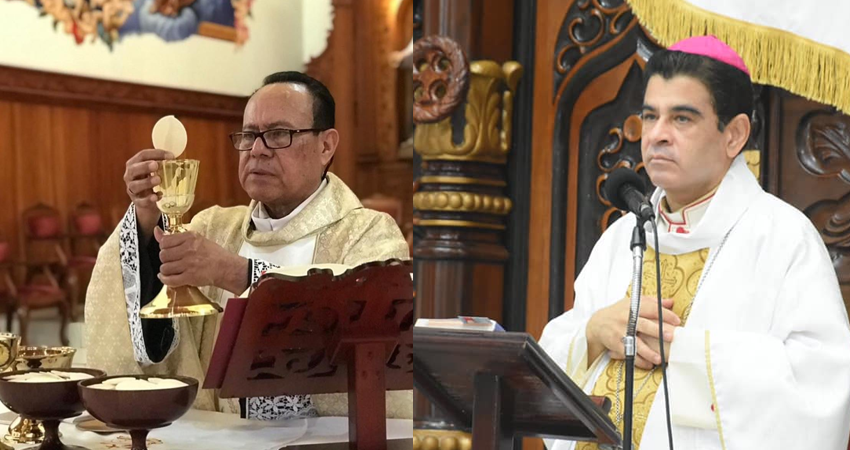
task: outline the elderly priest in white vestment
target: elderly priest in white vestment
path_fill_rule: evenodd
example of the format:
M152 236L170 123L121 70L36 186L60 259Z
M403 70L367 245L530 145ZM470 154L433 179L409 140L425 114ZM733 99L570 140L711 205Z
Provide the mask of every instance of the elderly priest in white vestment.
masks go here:
M796 209L762 190L740 154L750 135L753 89L748 69L738 54L713 36L689 38L653 55L646 65L641 150L646 169L656 189L650 200L655 211L660 249L654 249L654 238L648 226L636 356L633 449L668 449L664 394L661 383L659 342L663 342L668 361L668 379L673 438L676 450L705 449L751 450L756 449L846 449L850 427L850 327L834 269L822 239L808 218ZM629 245L636 219L633 213L618 220L600 238L575 283L575 307L548 323L539 343L586 393L611 398L610 417L622 432L624 399L623 338L628 318L632 255ZM654 258L660 254L664 336L659 340ZM546 442L552 449L597 449L596 443Z
M151 301L163 286L199 286L207 297L219 302L240 294L266 270L278 267L336 263L354 266L367 262L409 258L407 243L391 216L364 208L352 191L328 169L340 138L334 127L334 99L325 85L300 72L282 72L268 76L247 103L241 132L231 134L234 152L239 151L238 177L242 186L252 200L251 205L226 208L214 207L198 212L188 226L190 232L164 235L153 189L161 180L153 174L159 161L173 157L168 152L153 149L140 151L127 162L124 178L132 204L116 230L101 249L86 298L88 364L116 375L135 373L183 375L203 380L210 360L220 315L178 319L141 319L139 309ZM194 408L240 414L247 418L268 420L328 415L347 415L347 397L343 394L235 399L220 399L213 390L200 390ZM387 417L406 418L412 417L412 392L394 391L387 394Z

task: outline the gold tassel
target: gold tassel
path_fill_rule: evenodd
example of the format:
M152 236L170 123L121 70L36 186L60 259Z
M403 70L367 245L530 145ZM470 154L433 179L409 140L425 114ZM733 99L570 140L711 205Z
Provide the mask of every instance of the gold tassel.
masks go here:
M679 40L698 35L714 35L726 43L740 54L750 71L753 82L780 87L805 98L834 106L846 114L850 114L850 54L786 31L750 23L717 14L697 7L684 0L627 0L638 20L662 46L668 47Z

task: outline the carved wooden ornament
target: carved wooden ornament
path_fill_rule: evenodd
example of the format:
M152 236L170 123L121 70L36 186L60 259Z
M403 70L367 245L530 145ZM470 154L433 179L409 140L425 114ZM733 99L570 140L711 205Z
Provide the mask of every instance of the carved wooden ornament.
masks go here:
M466 56L458 44L449 38L441 36L427 36L415 42L413 53L413 81L414 95L413 114L414 122L418 124L435 123L448 117L465 100L469 85L469 66Z

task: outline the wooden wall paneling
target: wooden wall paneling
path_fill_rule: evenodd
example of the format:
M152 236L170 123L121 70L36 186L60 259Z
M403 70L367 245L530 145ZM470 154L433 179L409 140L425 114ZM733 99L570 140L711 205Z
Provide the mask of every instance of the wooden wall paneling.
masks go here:
M91 111L84 108L74 108L55 106L51 108L53 121L51 130L54 154L53 161L55 166L52 175L60 189L57 195L56 205L66 218L76 205L84 201L93 202L94 192L94 187L91 181L94 176L91 146L91 125L92 115Z
M376 58L373 77L377 90L373 104L376 109L377 126L376 147L379 156L382 161L398 161L399 148L402 141L399 137L399 129L400 125L397 105L405 102L399 98L399 81L398 70L391 65L389 55L400 48L394 45L404 31L396 26L396 17L391 14L390 1L384 0L380 5L380 22L374 24L373 38L378 42L374 46Z
M12 245L13 256L22 257L20 213L36 203L44 203L57 208L67 228L69 214L78 203L87 201L99 206L108 228L124 215L129 203L124 187L123 176L126 161L138 151L152 146L150 134L155 121L163 115L176 113L187 125L191 142L187 155L204 161L202 175L199 197L211 204L245 204L248 200L238 183L236 172L238 156L227 140L227 133L239 129L246 99L241 98L91 79L0 66L0 226ZM224 172L230 173L230 177L221 177Z
M15 181L18 209L14 215L19 218L24 210L39 203L56 206L58 189L52 172L56 170L55 151L52 145L52 122L50 107L45 105L32 106L15 102L12 107L13 115L13 126L11 138L17 158L16 171L18 175ZM52 259L52 247L42 242L25 244L25 224L19 221L17 237L22 259L39 258L46 254L51 254L47 258Z
M356 64L357 88L357 127L358 161L379 157L381 161L394 161L398 159L398 119L396 114L398 77L396 69L390 65L389 55L398 49L395 44L404 31L398 28L396 16L389 0L368 0L357 3L357 21L356 34L358 53Z
M553 74L554 60L553 53L557 37L557 33L564 16L575 1L538 0L537 9L535 65L534 76L534 117L532 147L530 217L534 219L530 228L528 247L528 279L526 331L538 339L548 319L550 240L551 231L547 222L551 216L552 180L553 176L552 159L553 133L556 117L554 102Z
M123 216L130 204L123 179L127 161L136 153L143 149L152 148L151 131L157 119L156 115L133 112L119 113L108 111L98 111L97 116L98 127L94 142L97 153L95 164L97 168L95 182L101 195L100 201L112 225L117 225L117 221Z
M383 181L379 192L386 193L392 193L392 196L402 199L403 209L403 218L405 223L409 224L411 220L413 211L412 198L413 194L411 161L407 160L396 161L383 163L380 167L378 174L379 179Z
M14 115L13 120L12 138L16 159L16 171L18 175L15 181L18 209L14 214L19 218L24 210L40 202L56 207L57 191L53 175L54 163L51 131L52 126L50 106L41 105L33 106L14 102L12 109ZM24 244L25 240L25 224L19 222L18 233L18 244L24 259L40 254L48 248L43 245L29 246L29 256L23 251L28 249Z
M379 119L376 105L379 94L378 86L384 81L379 79L381 72L375 69L382 63L379 59L380 33L379 28L383 21L386 12L381 10L384 0L358 0L354 6L357 24L354 28L356 59L352 65L356 88L355 118L356 142L355 148L357 161L378 157L378 127Z
M118 112L135 111L148 112L161 115L170 114L180 114L218 119L241 119L246 99L240 97L104 80L4 66L0 66L0 99L29 103L34 101L45 104L92 108L100 110L110 109Z
M62 217L67 217L68 208L66 204L70 189L80 190L81 186L77 185L73 186L69 185L70 179L74 178L74 174L67 172L76 166L72 161L67 161L74 158L73 145L70 145L64 124L66 115L62 107L49 107L50 119L48 132L51 136L50 158L41 162L50 168L50 177L54 184L55 193L54 201L50 204L58 209ZM62 221L62 225L67 232L67 221ZM80 165L85 165L83 160Z
M307 72L327 85L336 99L337 109L337 127L342 137L331 170L338 175L362 198L378 193L400 199L405 205L410 202L411 188L395 189L401 184L412 185L412 176L407 162L399 156L400 136L399 132L400 116L398 106L401 102L399 88L399 71L390 65L390 53L404 47L399 43L405 38L409 42L413 24L400 24L400 15L412 16L412 1L401 2L395 10L393 0L367 0L354 2L350 0L334 0L334 27L330 34L326 51L307 64ZM394 168L403 161L408 165L408 171L400 172ZM405 208L404 222L410 222L412 218L411 208ZM389 179L388 174L401 179Z
M406 164L398 158L400 146L398 104L399 100L398 70L390 66L389 54L399 49L397 44L408 30L398 26L398 17L389 0L370 0L357 3L357 17L356 38L359 51L356 63L357 89L356 95L357 165L357 184L351 187L363 198L378 193L400 199L405 206L403 217L405 224L412 219L412 210L410 206L412 177L409 164L406 170L397 170L399 164ZM406 28L412 28L412 22Z
M308 73L315 74L321 81L325 82L335 98L336 106L336 127L340 134L340 141L331 170L350 186L356 186L357 135L356 122L356 78L353 74L356 62L355 31L355 6L353 0L334 0L334 13L333 28L328 41L328 49L325 53L324 67L319 71L312 70L308 64Z
M407 46L413 37L414 17L414 4L413 0L402 0L398 8L396 19L396 27L398 31L395 40L393 44L394 50L401 50Z
M104 226L107 231L112 231L116 224L117 218L113 218L111 211L111 206L107 201L106 193L103 187L104 179L106 174L100 172L100 159L101 149L97 146L98 138L100 131L99 115L97 110L89 108L90 116L88 123L88 140L86 144L87 151L90 153L90 173L89 184L93 186L90 200L100 208L101 215L104 222Z
M14 145L11 139L0 139L0 231L5 237L11 248L11 255L20 257L18 246L18 233L17 218L18 206L16 185L17 181L16 171L17 163L17 156ZM12 136L13 120L12 103L0 100L0 136Z
M16 173L23 176L18 176L16 182L17 197L20 211L41 201L52 205L56 205L56 192L55 181L52 176L53 166L53 158L52 137L50 131L52 124L49 106L41 105L32 106L20 103L13 103L13 128L11 136L14 143L14 150L18 156L16 160Z
M370 158L366 158L360 157L357 164L358 170L358 174L357 185L352 187L357 193L374 193L380 191L383 181L380 177L381 165L376 157ZM364 197L369 195L360 195Z

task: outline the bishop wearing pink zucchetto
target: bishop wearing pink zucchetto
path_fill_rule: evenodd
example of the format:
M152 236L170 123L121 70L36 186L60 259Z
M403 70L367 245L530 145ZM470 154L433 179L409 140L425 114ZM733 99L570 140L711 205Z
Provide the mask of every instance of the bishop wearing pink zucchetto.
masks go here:
M734 50L714 36L690 37L652 55L645 67L641 149L646 171L656 188L649 199L654 216L648 220L635 358L632 448L649 450L668 449L668 431L677 449L846 449L850 424L850 326L833 266L820 235L805 215L762 189L741 155L750 135L754 90L747 65ZM630 240L638 218L631 213L618 220L601 236L575 283L575 307L548 323L539 343L587 394L611 399L610 419L623 431L625 396L624 345L633 262ZM550 450L597 449L597 444L550 440ZM668 430L661 366L662 349L667 363L670 426ZM661 309L657 303L656 259L660 264Z

